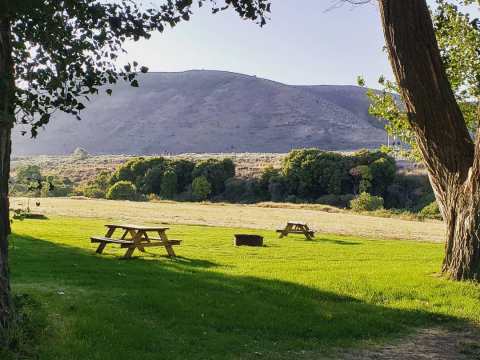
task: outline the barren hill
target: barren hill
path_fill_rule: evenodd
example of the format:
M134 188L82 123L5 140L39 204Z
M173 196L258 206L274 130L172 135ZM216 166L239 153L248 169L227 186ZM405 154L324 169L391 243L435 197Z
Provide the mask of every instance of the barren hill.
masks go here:
M38 138L34 139L20 135L20 126L14 132L14 155L69 154L77 147L82 147L92 154L150 154L196 152L286 152L293 148L304 147L317 147L328 150L351 150L377 147L384 143L386 136L381 123L368 115L368 100L365 95L365 89L353 86L292 86L251 76L221 71L197 70L177 73L151 73L139 76L140 88L133 88L123 83L116 85L112 97L102 93L94 97L83 112L81 122L65 114L56 113L45 131L40 131Z

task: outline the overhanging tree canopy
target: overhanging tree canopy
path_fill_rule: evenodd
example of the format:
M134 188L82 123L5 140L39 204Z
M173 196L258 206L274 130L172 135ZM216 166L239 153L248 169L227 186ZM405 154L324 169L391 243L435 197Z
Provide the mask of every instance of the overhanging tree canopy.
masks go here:
M10 314L10 293L8 263L8 235L10 231L8 193L8 182L10 169L11 129L15 123L22 123L30 126L31 135L35 136L39 127L48 123L53 112L60 111L79 117L87 104L89 95L96 93L105 87L108 94L112 91L108 86L120 80L128 81L133 86L139 86L135 76L139 70L146 73L147 69L136 63L118 67L117 57L124 51L123 44L128 40L149 39L151 32L161 32L167 27L172 27L183 21L188 21L195 6L208 5L213 13L229 9L236 11L241 18L255 21L261 25L265 24L265 16L270 10L269 0L165 0L157 8L150 6L150 2L137 0L4 0L0 3L0 330L7 325Z

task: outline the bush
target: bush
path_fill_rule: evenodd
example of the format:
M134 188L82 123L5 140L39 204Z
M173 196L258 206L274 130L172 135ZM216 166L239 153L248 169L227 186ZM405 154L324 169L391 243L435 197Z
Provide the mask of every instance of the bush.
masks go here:
M85 196L89 198L105 198L106 196L106 191L102 189L95 184L87 184L82 190L81 188L81 193Z
M343 155L338 153L326 152L316 149L292 150L284 160L282 171L288 182L287 193L295 195L302 199L316 199L321 196L330 194L337 195L361 192L371 192L382 196L395 177L396 171L395 160L387 154L380 152L372 152L364 150L351 155Z
M354 199L356 197L352 194L338 195L328 194L330 195L325 195L320 197L315 201L320 204L333 206L338 207L345 208L349 207L350 203L350 201Z
M141 158L135 158L128 161L123 165L119 167L113 175L109 184L113 184L119 181L129 181L136 185L138 189L142 188L144 184L144 178L149 170L155 168L159 168L162 173L166 169L170 162L171 161L162 157L150 158L147 159L139 157ZM158 188L158 192L160 189L161 183L159 182L154 184L149 184L149 186ZM144 193L148 193L152 191L148 191Z
M238 202L242 200L245 196L247 186L246 184L246 180L239 178L230 178L225 181L225 190L223 194L225 200L233 202Z
M358 196L354 199L350 201L350 206L353 211L361 212L362 211L371 211L378 210L383 208L383 203L384 201L382 197L378 196L374 196L368 193L364 192Z
M438 203L435 201L428 205L423 208L419 213L420 216L424 218L442 220L442 216L439 209Z
M379 195L384 196L386 192L388 187L392 184L395 179L397 170L395 160L391 157L385 156L378 159L371 163L369 166L371 176L372 188L371 187L373 195Z
M107 199L116 200L137 200L138 196L136 187L131 182L127 181L119 181L113 185L109 188L106 196Z
M235 176L235 165L231 159L216 160L218 159L209 159L198 162L193 170L192 175L195 178L201 177L205 177L207 181L211 184L211 191L213 195L218 195L224 192L225 188L225 182L226 180Z
M386 208L390 208L405 209L416 212L420 211L421 209L435 200L434 194L427 176L423 175L408 175L398 174L391 185L389 185L384 196Z
M351 166L351 162L349 158L338 153L326 152L316 149L292 150L285 159L283 165L283 173L288 181L288 193L296 195L301 198L307 198L314 199L322 195L330 193L339 194L347 190L350 179L348 170Z
M194 179L192 183L192 194L194 198L200 200L204 200L208 198L208 197L212 192L212 186L205 176L199 176Z
M177 191L182 192L186 190L191 183L193 178L192 173L195 166L195 163L192 161L184 159L177 160L171 161L170 168L173 168L177 177Z
M354 181L355 192L363 193L364 192L369 192L372 184L373 177L369 166L365 165L360 165L351 169L349 172L352 177Z
M173 197L177 192L177 176L174 170L170 169L165 171L162 178L161 185L161 189L160 193L162 197L169 199L173 198Z
M42 182L41 191L42 196L61 197L65 197L71 195L73 191L73 183L70 179L66 177L62 178L55 176L50 175L50 176L45 177L44 181Z
M288 203L301 203L300 199L299 199L294 195L289 195L285 197L284 201Z
M111 175L105 171L101 171L94 180L86 184L81 191L84 196L91 198L105 198L109 187Z
M276 177L281 175L279 169L276 169L271 166L268 166L264 168L258 181L259 190L262 196L267 199L270 197L269 191L269 187L270 181L273 177Z
M288 184L287 180L284 176L280 175L276 176L274 176L270 179L269 186L270 199L274 202L279 202L283 201L286 195Z

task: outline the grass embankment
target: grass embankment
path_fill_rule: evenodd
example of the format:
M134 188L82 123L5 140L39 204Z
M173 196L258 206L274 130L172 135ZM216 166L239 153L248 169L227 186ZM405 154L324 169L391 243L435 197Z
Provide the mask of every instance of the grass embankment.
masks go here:
M55 217L48 220L15 221L11 262L14 292L28 294L40 303L47 326L39 336L37 353L40 359L253 359L310 359L329 352L333 347L357 345L397 337L415 328L468 321L479 322L480 287L467 283L455 283L436 276L442 257L442 245L427 242L371 240L321 234L313 241L306 241L299 235L279 240L273 231L254 231L265 236L266 246L261 248L233 247L231 237L240 229L177 225L171 226L170 237L185 240L176 248L178 259L164 257L164 249L156 248L149 254L130 261L119 260L124 251L110 246L102 256L94 255L94 248L88 241L89 235L103 233L105 220Z

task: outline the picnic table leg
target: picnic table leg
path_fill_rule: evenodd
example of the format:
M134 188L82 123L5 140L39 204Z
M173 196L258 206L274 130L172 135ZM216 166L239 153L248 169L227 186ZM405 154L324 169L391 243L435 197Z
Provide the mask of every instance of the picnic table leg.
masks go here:
M129 247L128 247L126 252L123 258L125 259L129 259L131 258L136 247L137 246L133 245Z
M102 253L105 248L107 244L106 242L100 242L98 247L96 251L97 254L102 254Z
M175 257L176 255L174 251L173 246L168 243L168 239L167 235L165 231L158 231L159 236L165 244L165 248L169 257Z
M138 242L140 243L142 239L141 236L143 234L148 243L149 242L150 242L146 233L147 232L138 232L140 233L139 236L140 238ZM137 247L140 251L145 253L146 252L144 247L139 245L137 245ZM132 237L132 240L136 235L137 233L133 230L129 230L130 233Z
M302 231L303 231L305 236L307 240L311 240L313 239L311 235L310 234L310 230L307 225L304 225Z
M102 253L105 248L107 244L106 242L100 242L98 247L96 251L97 254L102 254ZM115 232L115 228L111 228L110 226L107 231L105 237L110 238L113 234Z
M292 226L291 224L287 224L284 229L280 234L280 237L278 238L283 238L284 236L288 236L289 231L291 231Z
M129 259L131 258L141 239L142 234L141 231L129 230L130 235L131 233L133 243L132 245L128 247L126 252L123 258L125 259Z

